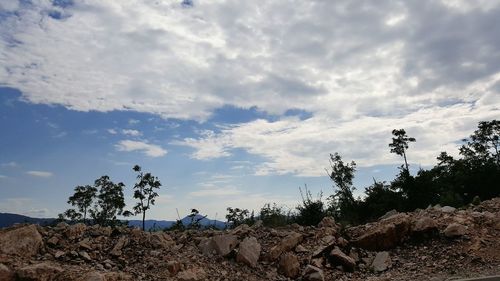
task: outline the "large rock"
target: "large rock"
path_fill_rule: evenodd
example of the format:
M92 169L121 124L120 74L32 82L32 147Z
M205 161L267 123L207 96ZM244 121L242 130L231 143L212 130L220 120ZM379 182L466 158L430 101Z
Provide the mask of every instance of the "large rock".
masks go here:
M272 261L276 260L283 252L285 252L289 251L293 249L302 241L303 237L303 235L299 233L293 232L287 236L277 245L271 248L270 252L269 253L269 259Z
M448 213L452 213L456 211L456 208L449 206L445 206L440 208L441 212Z
M0 281L15 281L15 277L14 272L9 269L8 267L3 264L0 263Z
M150 235L150 243L153 248L158 248L156 249L162 248L166 249L170 247L175 244L175 243L171 237L166 233L162 232L155 232Z
M372 269L377 272L381 272L387 270L391 265L391 261L390 256L388 252L384 251L385 252L378 252L373 261L371 265Z
M324 275L323 271L319 268L312 265L308 265L303 272L304 280L313 281L324 281Z
M452 238L462 236L466 234L467 233L467 229L466 226L457 223L453 223L449 225L446 228L443 232L443 234L447 237Z
M255 237L250 237L246 238L240 243L238 253L236 259L237 262L240 262L252 267L256 267L257 265L261 250L261 246L260 244Z
M18 255L26 257L32 257L38 253L43 243L42 237L38 231L35 225L30 225L22 227L0 231L0 253L11 255Z
M318 225L318 227L335 227L337 226L333 217L327 216L322 219Z
M402 242L408 235L411 225L410 219L408 215L401 213L381 221L373 227L366 230L362 235L351 240L351 242L354 246L370 250L385 250L393 248Z
M198 244L198 247L203 254L207 256L211 256L215 254L216 254L215 248L214 245L212 238L202 238Z
M233 249L238 245L238 241L237 236L233 235L217 235L212 238L214 248L217 253L222 256L226 256L230 254Z
M129 238L126 236L121 236L116 243L113 248L110 252L110 254L114 256L118 256L122 255L122 249L128 245L129 243Z
M290 252L288 252L281 256L279 263L279 269L285 276L290 278L294 278L298 276L300 271L300 264L296 255Z
M32 265L21 268L17 272L17 279L25 281L48 281L55 280L58 274L60 274L64 270L58 266L47 263L40 263Z
M345 271L353 272L356 264L353 258L352 258L348 256L344 253L337 247L335 247L330 253L330 258L334 263L335 264L342 265Z

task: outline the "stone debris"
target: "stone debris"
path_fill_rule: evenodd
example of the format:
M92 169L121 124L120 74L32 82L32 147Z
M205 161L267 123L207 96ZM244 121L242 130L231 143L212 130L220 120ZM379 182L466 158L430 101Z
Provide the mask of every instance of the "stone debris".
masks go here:
M251 281L270 280L302 280L306 281L343 280L369 280L373 281L392 280L449 280L453 277L470 277L500 273L500 212L500 197L463 209L450 211L447 207L434 207L409 213L396 213L368 224L342 229L333 218L326 217L316 227L293 225L277 228L241 225L232 230L198 230L145 232L137 228L88 226L81 224L60 223L55 226L18 225L0 230L0 281L30 280L105 281L199 280L218 281L247 280Z

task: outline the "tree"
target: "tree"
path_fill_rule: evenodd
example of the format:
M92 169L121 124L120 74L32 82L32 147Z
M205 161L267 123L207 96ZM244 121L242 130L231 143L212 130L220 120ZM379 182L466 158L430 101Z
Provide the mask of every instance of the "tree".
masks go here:
M302 200L302 204L296 207L298 212L296 218L296 222L302 225L316 225L324 218L326 214L325 215L324 205L322 201L322 192L319 193L317 199L313 199L311 192L307 188L305 184L304 193L300 187L299 188Z
M470 136L470 140L464 139L465 144L460 149L460 154L464 156L468 160L477 160L485 162L492 161L498 166L500 166L500 156L499 152L500 146L500 120L493 120L491 121L483 121L479 122L478 129Z
M333 182L337 189L337 191L330 197L332 210L339 217L346 220L354 220L355 207L356 203L352 193L355 189L352 182L356 168L356 164L353 160L351 163L343 163L341 156L337 153L330 154L330 161L331 171L327 170L328 175Z
M388 144L391 148L390 152L398 155L403 156L405 164L405 169L407 174L409 175L409 166L407 162L407 159L406 152L409 147L408 144L410 142L414 142L417 140L416 139L412 137L408 137L404 129L398 129L400 130L393 129L392 133L395 137L396 138L392 138L392 143Z
M243 223L247 219L248 219L249 212L247 209L233 208L229 207L227 208L228 214L226 215L227 223L228 221L228 226L233 227L235 227Z
M105 175L95 181L94 186L99 189L99 193L97 196L97 202L95 202L92 210L90 210L90 214L95 223L102 225L114 225L118 224L116 217L118 215L123 215L125 216L130 215L130 212L122 210L125 208L125 202L123 192L125 185L121 182L117 184L113 183L108 176Z
M97 190L94 186L86 185L84 186L78 186L74 188L75 193L68 199L67 203L77 207L78 211L71 209L66 211L65 215L71 219L79 219L83 217L83 222L86 223L87 210L91 207L92 203L96 196Z
M275 202L271 206L271 203L266 203L260 210L260 214L259 218L263 223L263 225L273 227L283 226L290 222L290 210L287 214L282 206L278 206Z
M146 212L151 206L155 204L155 199L159 194L154 190L160 188L161 184L157 177L152 176L151 173L143 173L140 166L136 165L133 168L134 171L138 173L137 176L137 181L134 187L134 198L139 200L133 208L136 215L142 213L142 226L143 232L145 229L145 222Z

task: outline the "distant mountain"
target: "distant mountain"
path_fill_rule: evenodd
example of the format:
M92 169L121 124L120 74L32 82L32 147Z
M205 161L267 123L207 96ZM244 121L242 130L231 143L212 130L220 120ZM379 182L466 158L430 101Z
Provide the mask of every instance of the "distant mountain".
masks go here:
M52 218L32 218L27 216L15 214L7 213L0 213L0 228L12 226L16 223L29 223L43 225L49 225L56 219ZM175 221L159 220L145 220L145 228L148 230L152 228L162 229L169 228L176 223ZM217 228L222 229L226 227L226 223L221 221L205 218L201 215L197 215L195 219L201 218L200 223L203 227L207 227L213 225ZM130 226L142 228L142 220L128 220L128 225ZM188 226L191 222L191 218L187 216L181 220L184 226Z
M16 223L29 223L43 225L48 225L52 223L55 219L51 218L33 218L26 216L17 214L7 213L0 213L0 228L11 226L15 224Z

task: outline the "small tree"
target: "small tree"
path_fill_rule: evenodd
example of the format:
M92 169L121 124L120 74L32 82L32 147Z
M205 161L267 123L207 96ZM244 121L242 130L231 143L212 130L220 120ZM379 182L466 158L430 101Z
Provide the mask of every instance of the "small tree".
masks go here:
M319 193L317 199L314 199L309 189L308 191L307 185L305 184L304 193L300 187L299 188L302 200L302 204L296 207L298 212L296 218L297 223L304 225L316 225L324 218L326 214L325 215L324 205L322 201L322 192Z
M86 223L87 210L91 207L92 203L96 196L97 188L89 185L83 186L78 186L74 188L75 193L68 199L67 203L77 207L78 211L71 209L66 211L65 214L67 217L73 220L77 220L83 217L83 222Z
M155 204L155 199L159 194L154 190L160 188L161 184L157 177L152 176L151 173L143 173L140 166L136 165L133 168L134 171L138 173L137 178L137 182L134 186L134 198L139 200L133 209L134 209L136 215L142 213L142 229L145 230L145 223L146 211L151 208L149 207Z
M189 217L190 218L190 222L188 226L186 227L189 229L199 229L202 227L201 222L201 221L207 217L207 215L203 216L199 215L199 211L196 209L192 209L190 214L186 217Z
M96 180L94 186L99 189L99 193L97 196L97 201L94 205L93 209L90 210L90 214L94 221L95 222L101 225L113 225L117 224L116 215L122 215L126 216L131 214L127 211L124 212L125 202L123 192L123 188L126 186L121 182L117 184L113 183L108 176L105 175L100 178Z
M228 221L228 226L233 227L235 227L243 223L247 219L248 219L249 212L247 209L233 208L229 207L227 208L228 214L226 215L227 223Z
M283 206L279 206L275 203L271 204L272 203L266 203L260 210L260 215L259 217L262 221L264 226L274 227L287 225L290 222L291 212L286 213Z
M341 156L337 153L330 154L330 161L331 171L327 170L328 175L333 182L337 189L337 191L330 197L331 205L333 212L337 214L337 216L345 220L354 220L354 211L356 202L353 196L353 192L355 189L353 185L354 174L356 170L356 164L353 160L351 163L343 163Z
M464 139L465 144L460 149L460 154L464 156L466 160L477 160L485 162L492 160L496 165L500 167L500 120L493 120L491 121L483 121L479 122L478 129L471 135L469 140Z
M391 147L390 152L398 155L403 156L405 164L405 170L408 175L409 175L409 166L407 162L406 150L409 148L408 143L410 142L414 142L417 140L416 139L412 137L408 137L404 129L395 129L391 132L394 136L394 138L392 138L392 143L389 144L389 147Z

